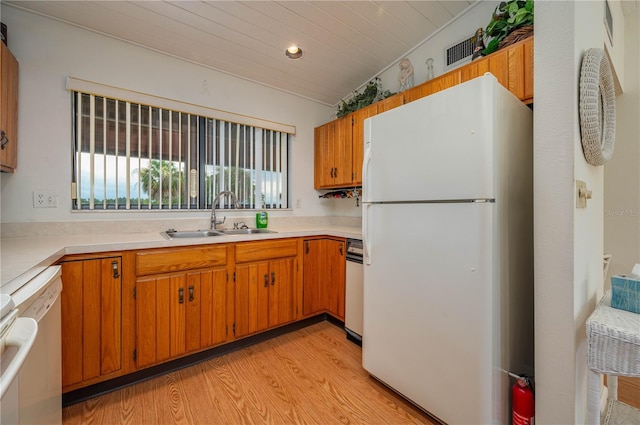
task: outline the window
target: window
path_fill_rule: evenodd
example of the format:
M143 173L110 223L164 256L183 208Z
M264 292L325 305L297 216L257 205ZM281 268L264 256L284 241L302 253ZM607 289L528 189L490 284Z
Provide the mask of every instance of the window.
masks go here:
M239 208L249 209L266 208L277 209L288 208L288 157L290 138L288 133L174 110L80 92L73 90L74 124L74 209L91 210L180 210L209 209L217 193L226 189L237 195ZM230 198L224 197L216 208L234 208Z

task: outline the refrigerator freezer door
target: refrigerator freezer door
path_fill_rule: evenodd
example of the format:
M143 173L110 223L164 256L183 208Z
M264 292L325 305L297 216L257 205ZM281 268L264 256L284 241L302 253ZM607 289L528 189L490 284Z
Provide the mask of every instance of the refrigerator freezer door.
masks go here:
M496 393L503 390L494 388L499 341L492 324L499 317L500 309L495 300L498 295L493 280L494 237L493 224L495 203L462 203L416 204L374 204L367 207L368 230L364 234L370 262L364 266L364 318L363 367L373 375L446 423L455 424L500 423L494 417L494 409L502 410L508 400L496 400Z
M499 84L493 76L487 76L456 86L370 118L365 121L365 149L363 167L363 202L493 198L494 169L492 123L495 84Z

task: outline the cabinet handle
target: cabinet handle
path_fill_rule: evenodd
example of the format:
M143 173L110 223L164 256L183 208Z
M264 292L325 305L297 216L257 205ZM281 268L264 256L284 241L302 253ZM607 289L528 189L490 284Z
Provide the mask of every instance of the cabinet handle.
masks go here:
M309 252L309 242L307 242L309 241L305 242L305 254L308 254Z
M330 172L330 176L333 177L334 177L334 168L332 167Z
M336 178L338 177L338 173L337 168L333 169L335 170L334 173L334 177Z
M10 141L6 134L4 130L0 130L0 147L3 151L9 142Z
M179 297L179 304L185 303L184 302L184 288L180 288L178 289Z
M268 287L269 285L269 279L268 274L264 274L264 287Z
M188 301L190 302L194 301L194 287L192 284L188 289L189 293L189 297Z
M271 275L271 284L272 286L275 285L275 272L272 272Z
M339 247L339 252L342 257L343 254L343 244L341 243Z
M111 264L113 272L113 278L118 278L120 277L119 272L119 268L118 261L114 260Z

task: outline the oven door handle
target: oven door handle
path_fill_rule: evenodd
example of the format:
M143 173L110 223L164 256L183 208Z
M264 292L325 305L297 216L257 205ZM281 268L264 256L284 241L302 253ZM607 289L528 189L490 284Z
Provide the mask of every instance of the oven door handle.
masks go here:
M19 372L34 344L38 331L38 327L37 323L34 319L25 317L17 317L7 332L5 340L5 345L6 349L17 349L16 353L10 361L8 365L1 365L2 373L0 377L0 397L1 399Z

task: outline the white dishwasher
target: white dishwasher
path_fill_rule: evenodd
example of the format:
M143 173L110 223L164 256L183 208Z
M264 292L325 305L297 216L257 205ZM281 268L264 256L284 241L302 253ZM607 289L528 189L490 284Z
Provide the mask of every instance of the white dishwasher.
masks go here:
M37 322L37 333L35 340L18 373L13 385L17 385L17 405L10 405L9 400L2 399L3 420L5 415L5 408L13 410L18 420L5 423L30 424L62 424L61 373L61 306L60 295L62 288L60 265L47 268L11 295L18 313L18 320Z
M347 239L346 265L345 310L345 328L348 339L360 345L362 344L363 322L363 247L362 240L354 239Z

